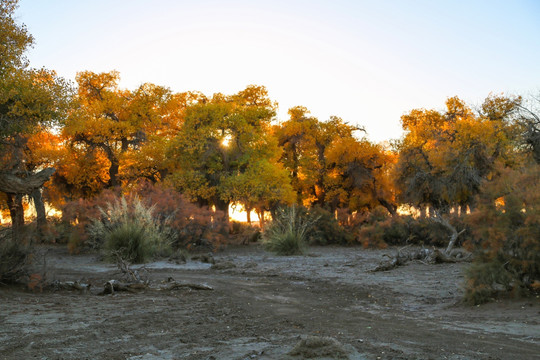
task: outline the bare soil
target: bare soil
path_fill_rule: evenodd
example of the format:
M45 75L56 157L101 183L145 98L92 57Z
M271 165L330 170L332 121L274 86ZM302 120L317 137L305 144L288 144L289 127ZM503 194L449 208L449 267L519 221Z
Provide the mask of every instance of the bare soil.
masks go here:
M473 307L461 303L464 264L425 265L417 261L387 272L369 273L386 254L396 250L365 250L360 248L322 247L310 248L308 256L280 257L269 254L256 245L230 247L213 255L217 266L192 260L182 264L164 261L148 264L148 277L155 286L171 277L176 280L210 285L215 290L203 291L187 289L168 291L147 290L137 293L122 292L111 295L98 295L106 281L120 278L115 266L101 262L96 254L69 255L63 247L47 248L47 280L71 281L78 280L93 285L90 291L49 290L33 292L19 287L0 287L0 359L301 359L305 358L394 359L540 359L540 299L504 300ZM303 350L302 346L319 347Z

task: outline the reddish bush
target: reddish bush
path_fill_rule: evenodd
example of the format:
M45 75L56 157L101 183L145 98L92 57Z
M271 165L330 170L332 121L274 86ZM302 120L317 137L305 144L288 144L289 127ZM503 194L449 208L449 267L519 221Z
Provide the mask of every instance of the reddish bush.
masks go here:
M224 215L219 211L213 211L207 207L201 207L188 201L183 195L172 189L162 187L154 185L148 182L142 182L132 190L131 194L136 194L148 205L154 206L155 210L155 214L162 222L167 222L168 226L175 230L177 237L172 245L176 248L185 248L190 249L196 247L207 247L214 248L218 247L224 243L228 234L228 227L222 220Z
M138 196L145 205L154 207L154 214L163 225L171 228L175 238L171 239L174 248L185 248L206 247L214 249L224 243L227 235L227 228L222 221L223 217L221 213L212 211L206 207L200 207L188 201L179 193L171 189L165 188L146 182L141 182L124 195L128 198ZM70 251L75 252L84 247L91 247L96 248L100 246L100 242L89 238L87 228L93 220L101 217L100 208L105 210L109 204L119 200L122 195L119 191L105 190L96 197L88 199L81 199L69 202L62 208L62 218L64 226L68 226L69 230L65 236Z

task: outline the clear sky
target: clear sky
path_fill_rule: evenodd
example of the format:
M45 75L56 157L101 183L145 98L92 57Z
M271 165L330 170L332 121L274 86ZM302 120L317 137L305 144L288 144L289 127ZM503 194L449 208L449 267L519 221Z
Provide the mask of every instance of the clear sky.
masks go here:
M279 103L278 119L286 120L288 108L298 105L305 106L322 121L335 114L350 123L365 126L371 140L380 141L401 137L400 116L414 108L442 108L447 97L457 95L473 105L479 105L490 92L526 94L540 92L540 1L420 0L327 0L222 1L198 0L21 0L17 17L35 37L36 44L29 54L32 67L46 67L73 81L77 71L88 70L96 72L118 70L121 76L121 86L132 89L145 82L166 86L176 92L197 90L209 95L215 92L230 94L240 91L248 84L265 85L271 98Z

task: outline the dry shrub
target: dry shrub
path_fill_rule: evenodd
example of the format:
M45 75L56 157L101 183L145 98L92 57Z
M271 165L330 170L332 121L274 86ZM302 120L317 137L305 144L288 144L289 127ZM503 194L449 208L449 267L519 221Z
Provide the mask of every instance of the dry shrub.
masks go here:
M390 245L401 246L410 244L426 246L444 247L448 245L450 235L448 229L442 225L428 218L417 218L407 215L397 215L391 216L385 208L379 206L375 208L370 212L358 213L346 215L342 211L340 217L348 230L352 233L356 234L355 240L367 248L384 248ZM458 229L462 229L468 227L462 218L449 214L449 222ZM460 236L459 241L456 245L460 245L464 239L470 238L470 230L468 229L464 235Z
M259 226L255 226L250 224L236 221L230 221L230 236L235 243L248 244L252 242L256 242L261 239L261 229Z
M204 248L215 249L224 244L227 238L229 230L227 224L223 221L224 217L222 212L218 211L213 211L207 207L202 207L188 201L183 195L172 189L155 185L148 182L142 182L131 192L141 197L146 204L152 204L155 210L155 214L162 222L167 221L167 226L173 229L175 238L172 244L174 248L183 248L187 249Z
M314 226L318 219L311 216L302 208L294 206L282 208L277 211L274 219L264 230L262 235L264 244L266 249L279 255L300 255L304 253L307 245L309 233L313 231Z
M183 195L171 189L152 184L148 182L140 182L125 195L128 202L137 196L145 206L153 208L153 214L160 225L165 225L172 230L170 234L172 247L190 249L200 247L215 249L225 242L228 230L223 220L223 215L220 211L215 212L206 207L201 207L188 201ZM103 243L102 239L91 237L88 229L93 219L101 217L99 208L106 209L108 205L117 202L122 196L120 190L105 190L96 197L88 199L81 199L69 202L62 209L62 222L66 229L63 239L68 243L70 251L75 252L84 247L99 249Z
M11 235L11 229L7 228L0 228L0 284L9 284L18 282L23 276L27 275L27 268L29 264L29 246L25 244L25 242L14 240Z
M145 206L137 196L127 199L125 197L108 204L106 209L100 208L100 216L92 220L92 224L87 228L91 238L97 244L103 242L103 249L108 260L115 261L119 256L126 261L136 263L144 263L156 255L170 253L170 230L167 226L167 220L161 221L154 215L154 206Z
M100 208L106 208L108 204L112 203L120 197L119 189L114 191L109 189L104 191L95 197L87 199L80 199L67 202L61 209L62 213L62 218L61 223L57 228L61 228L60 242L66 242L71 253L78 252L85 247L96 249L101 246L101 242L94 242L94 239L89 238L88 228L91 224L93 219L100 218Z
M310 216L318 219L315 223L312 231L309 235L311 244L323 245L338 244L342 245L350 243L354 239L354 235L342 226L338 222L334 214L318 206L309 209Z
M540 281L540 165L532 165L528 168L519 170L504 169L497 180L487 184L480 198L477 210L470 215L469 220L474 238L466 244L476 254L474 263L466 274L466 300L472 303L478 303L485 302L502 293L510 293L518 295L529 292L538 293L537 285Z

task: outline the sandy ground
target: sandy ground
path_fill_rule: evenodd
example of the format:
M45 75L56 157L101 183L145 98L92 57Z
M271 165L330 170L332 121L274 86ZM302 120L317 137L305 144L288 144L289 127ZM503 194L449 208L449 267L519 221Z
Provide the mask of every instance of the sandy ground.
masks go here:
M209 291L184 289L171 291L146 290L139 293L116 293L112 295L98 295L107 280L120 278L115 266L101 262L95 254L70 256L64 248L48 248L47 260L48 280L77 280L92 284L92 290L85 292L64 290L35 292L16 287L0 288L0 359L300 359L315 355L308 352L295 356L289 355L295 345L311 336L330 337L339 342L340 352L336 353L321 347L316 358L383 359L540 359L540 299L506 300L475 307L460 304L463 264L427 265L417 262L386 272L370 273L385 254L396 250L365 250L360 248L318 247L310 249L308 256L280 257L269 254L256 245L240 247L230 247L213 255L218 266L191 260L184 264L162 261L148 265L150 283L156 286L171 277L180 282L207 284L215 290Z

